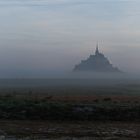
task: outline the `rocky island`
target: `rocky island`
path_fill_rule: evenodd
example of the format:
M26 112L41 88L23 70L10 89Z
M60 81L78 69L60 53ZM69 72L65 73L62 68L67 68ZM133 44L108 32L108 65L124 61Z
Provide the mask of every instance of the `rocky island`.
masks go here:
M74 72L76 72L74 71L79 72L77 71L82 72L86 71L91 72L106 72L121 73L121 72L118 68L113 66L108 59L108 58L105 57L104 54L100 53L98 47L98 46L97 44L95 53L94 55L90 55L88 59L86 60L82 60L80 64L76 65L73 70Z

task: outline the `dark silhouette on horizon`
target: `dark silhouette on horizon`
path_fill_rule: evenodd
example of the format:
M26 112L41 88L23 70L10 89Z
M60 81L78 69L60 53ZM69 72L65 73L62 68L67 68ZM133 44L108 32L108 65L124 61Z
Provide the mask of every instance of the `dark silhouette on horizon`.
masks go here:
M118 68L113 66L109 61L108 58L105 57L104 54L100 53L98 48L98 44L97 44L95 53L94 55L90 55L88 59L86 60L82 60L80 64L76 65L73 71L77 71L81 72L79 71L83 72L81 71L97 72L110 72L121 73L121 72Z

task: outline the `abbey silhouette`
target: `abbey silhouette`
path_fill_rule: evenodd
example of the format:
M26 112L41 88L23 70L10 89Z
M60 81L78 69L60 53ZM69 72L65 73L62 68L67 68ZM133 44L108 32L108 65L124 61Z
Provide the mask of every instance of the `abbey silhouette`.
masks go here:
M86 60L82 60L80 64L76 65L73 71L83 71L98 72L113 72L120 73L121 71L116 67L114 67L104 55L105 54L100 53L98 48L98 44L96 47L96 50L94 55L90 55L90 57Z

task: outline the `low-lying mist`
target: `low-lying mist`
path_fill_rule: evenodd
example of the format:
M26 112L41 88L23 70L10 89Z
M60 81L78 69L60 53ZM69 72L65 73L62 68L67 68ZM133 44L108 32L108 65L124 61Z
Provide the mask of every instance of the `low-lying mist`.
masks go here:
M0 87L22 87L65 87L82 87L80 86L84 87L88 86L92 87L99 86L109 86L120 85L135 84L139 84L140 82L140 76L132 74L122 73L103 73L83 72L66 72L64 73L51 73L50 75L38 77L32 77L16 78L12 78L0 79Z

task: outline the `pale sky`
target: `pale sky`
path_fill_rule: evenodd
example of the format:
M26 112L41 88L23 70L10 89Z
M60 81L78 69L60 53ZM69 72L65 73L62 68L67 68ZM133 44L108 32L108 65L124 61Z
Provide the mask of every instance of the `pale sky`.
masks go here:
M75 64L79 63L82 59L86 59L90 54L94 53L97 41L99 44L99 48L109 59L117 67L126 72L139 73L140 69L140 0L0 0L0 77L13 77L17 78L32 77L46 77L51 74L70 72L73 68Z

